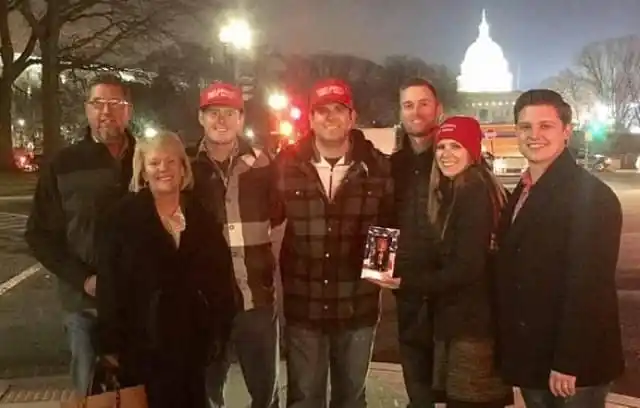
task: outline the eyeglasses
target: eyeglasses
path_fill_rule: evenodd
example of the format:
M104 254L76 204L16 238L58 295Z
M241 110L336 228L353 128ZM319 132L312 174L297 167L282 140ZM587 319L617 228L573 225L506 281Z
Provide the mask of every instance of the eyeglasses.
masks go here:
M95 100L88 101L87 104L91 105L94 109L99 110L103 110L106 106L111 110L117 109L121 109L131 104L128 101L124 100L113 99L109 100L99 99L93 99Z

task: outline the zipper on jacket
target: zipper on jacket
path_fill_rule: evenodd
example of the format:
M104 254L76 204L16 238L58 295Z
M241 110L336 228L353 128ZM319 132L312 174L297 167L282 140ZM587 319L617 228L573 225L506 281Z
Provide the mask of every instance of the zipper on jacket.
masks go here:
M329 201L333 201L333 188L332 188L335 165L332 165L331 168L330 172L330 176L328 186L328 193Z

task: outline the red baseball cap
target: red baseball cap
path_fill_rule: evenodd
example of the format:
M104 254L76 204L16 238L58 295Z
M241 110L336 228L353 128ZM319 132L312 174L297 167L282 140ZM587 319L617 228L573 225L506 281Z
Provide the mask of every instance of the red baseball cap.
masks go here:
M310 97L310 107L312 110L319 106L332 103L339 103L353 110L353 97L352 92L348 84L341 80L337 79L326 79L316 83L312 89Z
M481 155L481 145L483 133L479 123L475 118L466 116L454 116L445 120L440 126L435 137L435 144L445 139L450 139L454 140L464 147L468 151L471 158L474 162L479 162Z
M244 109L244 101L242 91L233 85L221 82L214 82L203 91L200 96L200 110L212 106L220 106L231 107L240 110Z

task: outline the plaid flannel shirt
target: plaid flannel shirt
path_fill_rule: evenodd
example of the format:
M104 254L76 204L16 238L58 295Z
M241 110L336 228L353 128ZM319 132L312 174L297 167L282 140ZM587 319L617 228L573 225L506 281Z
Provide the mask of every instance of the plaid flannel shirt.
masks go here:
M230 247L237 286L241 295L244 310L249 310L261 306L272 305L275 299L274 276L276 266L271 247L271 229L275 222L274 211L278 208L274 202L277 196L273 183L273 161L263 150L252 147L249 141L239 137L236 148L231 156L227 177L217 164L208 157L206 147L202 144L193 165L195 184L195 192L207 209L215 213L219 222L224 225L224 234Z
M280 267L283 285L284 311L287 324L328 331L370 326L377 324L380 312L380 292L377 286L361 278L366 236L370 225L392 226L393 188L389 160L361 135L352 134L352 147L348 157L351 165L332 202L328 199L312 161L317 159L312 136L307 137L282 151L276 159L276 182L283 214L287 220L280 256Z

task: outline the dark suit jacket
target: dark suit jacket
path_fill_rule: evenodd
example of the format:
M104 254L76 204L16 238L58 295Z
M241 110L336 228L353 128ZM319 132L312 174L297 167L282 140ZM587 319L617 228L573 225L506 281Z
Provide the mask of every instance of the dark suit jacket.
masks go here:
M601 181L577 165L569 152L565 151L549 168L532 188L527 200L512 224L512 218L515 206L523 187L519 185L509 201L500 222L496 266L499 320L499 339L503 374L508 383L529 388L547 388L550 370L576 376L578 386L589 386L609 383L622 373L624 365L621 343L615 275L620 241L622 218L620 203L613 191Z

